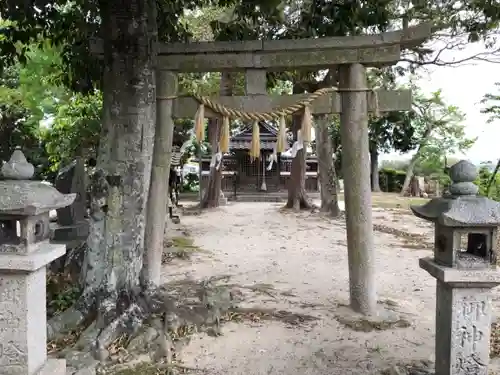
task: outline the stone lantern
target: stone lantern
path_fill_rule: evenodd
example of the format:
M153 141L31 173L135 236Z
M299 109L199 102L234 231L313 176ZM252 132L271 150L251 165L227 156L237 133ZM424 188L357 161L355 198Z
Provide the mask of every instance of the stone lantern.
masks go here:
M11 158L1 169L0 192L0 374L5 375L61 375L66 373L65 360L47 360L46 341L46 265L64 254L66 246L50 244L49 211L70 205L75 198L74 194L63 195L50 185L37 181L30 181L34 173L34 167L29 164L21 151L16 149Z
M420 266L437 279L435 356L437 375L488 375L488 369L490 345L490 332L492 308L490 290L500 284L500 273L496 269L497 250L496 245L497 228L500 224L500 204L485 197L477 196L478 188L473 182L477 177L477 168L468 161L461 161L451 167L449 172L452 182L449 195L433 199L425 205L410 207L416 216L435 223L435 237L434 256L420 259Z

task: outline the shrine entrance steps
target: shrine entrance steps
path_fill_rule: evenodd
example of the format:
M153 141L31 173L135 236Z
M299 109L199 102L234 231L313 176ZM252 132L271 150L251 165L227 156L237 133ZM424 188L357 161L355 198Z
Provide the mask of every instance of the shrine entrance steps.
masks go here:
M224 195L226 199L230 202L285 202L287 199L288 191L278 192L269 192L271 193L263 192L237 192L236 196L235 198L234 192L224 191ZM180 193L180 203L188 201L198 201L199 197L198 193ZM309 192L308 195L313 201L321 198L318 192Z

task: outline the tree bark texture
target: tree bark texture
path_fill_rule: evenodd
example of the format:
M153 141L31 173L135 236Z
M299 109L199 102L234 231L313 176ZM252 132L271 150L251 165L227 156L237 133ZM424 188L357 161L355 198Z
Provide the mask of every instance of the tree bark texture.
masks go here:
M422 139L416 152L411 159L409 164L407 168L405 179L401 191L400 195L404 196L408 194L410 185L414 172L415 167L418 161L423 148L425 147L432 132L434 128L430 125L428 125L423 134L421 139Z
M91 228L88 243L89 248L84 261L83 273L85 294L92 297L97 291L114 297L122 290L133 288L139 284L139 277L143 264L144 238L146 207L150 180L154 132L154 125L156 121L155 83L156 29L156 3L152 0L145 1L133 0L123 1L109 0L100 2L104 41L105 61L103 111L103 123L96 172L91 181Z
M303 149L298 151L295 158L292 161L290 177L288 185L288 198L285 207L288 208L293 208L296 210L312 208L312 203L308 197L305 187L306 171L306 160L307 154L306 145L305 143ZM301 127L301 115L294 115L292 118L292 124L291 128L294 141L297 140L298 131ZM293 86L293 94L298 94L303 93L304 88L298 83Z
M401 190L401 196L405 196L410 194L410 185L414 174L414 170L419 158L419 149L416 154L412 157L406 171L405 179Z
M218 171L215 166L210 167L210 171L208 183L201 203L201 208L214 208L219 206L220 192L221 188L222 166L222 159ZM208 136L212 151L212 156L218 152L218 147L221 121L217 118L211 118L208 122Z
M307 143L305 143L303 148L297 152L295 158L293 158L291 168L290 178L288 186L288 198L285 207L288 208L292 208L296 210L312 208L312 203L308 197L305 187L306 174L305 176L306 168L306 159L307 153L306 151ZM297 140L298 131L301 127L301 115L294 115L292 118L292 129L294 140Z
M147 311L134 302L143 294L140 283L140 277L143 266L146 209L150 183L154 136L156 119L156 103L155 70L157 38L156 11L156 0L101 0L99 4L102 22L102 33L104 41L104 65L103 120L96 170L90 180L90 230L82 270L83 295L75 305L50 320L47 325L47 338L51 339L88 321L93 321L80 338L83 347L90 344L95 356L102 357L106 351L105 347L126 330L134 331Z
M209 180L203 197L201 203L201 208L211 208L218 207L220 198L221 189L222 167L223 160L221 158L219 169L212 167L210 169ZM222 118L210 118L208 124L208 136L212 151L212 156L219 152L219 140L221 132ZM233 91L234 82L234 78L232 74L228 72L222 72L220 86L220 96L231 96Z
M375 145L370 148L370 153L371 175L371 188L372 192L379 192L381 191L379 178L379 154L376 145Z
M340 210L338 205L337 184L337 178L334 164L332 144L328 128L329 117L325 116L317 116L314 122L315 128L316 150L318 159L319 177L321 189L321 211L326 212L333 217L338 217L340 214Z
M357 312L368 315L375 313L377 304L375 270L375 262L370 179L369 144L368 128L367 95L366 91L348 91L353 89L363 90L367 88L366 71L362 64L352 64L340 66L340 90L347 89L342 94L342 106L340 131L343 150L342 164L345 187L344 189L346 212L350 297L351 307Z
M161 263L165 230L168 198L168 184L169 180L174 126L172 115L172 100L158 99L156 111L156 125L151 176L147 206L147 215L145 235L145 247L141 280L142 287L156 287L160 286ZM158 70L156 78L158 96L163 97L171 96L177 94L177 74L172 72Z

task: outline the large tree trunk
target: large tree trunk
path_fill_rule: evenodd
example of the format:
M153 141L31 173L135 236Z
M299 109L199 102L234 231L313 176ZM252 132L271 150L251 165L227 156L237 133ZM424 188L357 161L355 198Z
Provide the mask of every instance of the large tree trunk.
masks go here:
M127 314L138 319L137 306L133 304L133 295L140 293L140 276L143 265L146 206L150 181L154 132L156 118L155 83L156 39L157 35L156 18L156 0L103 0L99 2L103 29L105 70L104 78L103 123L96 172L92 177L90 186L91 196L90 234L82 272L83 296L74 307L57 316L48 326L49 340L56 332L66 330L84 321L90 316L97 316L97 321L87 329L96 335L95 348L100 350L120 333L120 329L130 328L132 322L124 319Z
M376 145L374 145L370 150L371 175L371 191L374 192L379 192L381 191L380 187L379 176L379 154Z
M306 157L306 145L303 146L305 147L298 151L295 157L292 161L290 179L288 186L288 198L285 208L293 208L296 210L305 209L309 209L313 206L308 198L305 187ZM293 116L293 126L294 139L297 139L297 132L300 127L300 117L296 116Z
M408 192L412 178L414 173L414 169L419 159L420 154L427 143L430 136L433 130L433 128L430 124L425 130L422 136L420 144L415 154L411 159L407 169L405 179L400 194L401 196L405 196Z
M123 1L103 0L100 5L103 29L105 58L103 113L103 127L95 177L91 183L92 200L91 217L91 231L88 241L90 247L86 260L85 287L89 293L101 289L113 294L122 289L138 285L143 256L146 203L149 189L154 135L154 126L156 122L155 77L155 57L152 48L157 42L151 39L156 34L155 1L128 0L126 7Z
M312 203L307 195L305 187L306 157L307 156L306 143L303 148L297 152L296 156L292 161L290 179L288 186L288 198L285 208L293 208L296 210L305 209L309 209L313 207ZM294 141L297 141L297 133L301 126L301 115L294 115L292 118L292 129ZM298 94L302 92L300 86L295 84L293 92L294 94Z
M201 208L211 208L218 207L219 205L221 189L222 167L223 161L221 157L219 168L211 167L210 170L209 180L203 197L201 203ZM219 140L221 132L222 119L216 119L210 118L208 125L208 136L212 151L212 156L219 152ZM222 72L220 86L220 96L231 96L234 85L234 78L232 74L228 72Z
M201 204L201 208L211 208L218 207L219 204L221 185L222 160L221 159L218 170L215 165L210 167L210 171L208 183L203 196ZM212 150L212 157L219 151L218 149L219 137L221 125L221 120L214 118L210 118L208 124L208 137Z
M414 174L414 170L419 158L419 153L417 150L417 152L411 159L406 171L405 179L401 190L401 195L404 196L408 194L409 194L410 184L412 180L412 178Z
M328 124L329 118L326 116L318 116L315 120L316 154L317 153L319 168L319 177L321 189L321 211L326 212L333 217L338 217L340 214L340 210L338 205L337 184L337 178L334 164L332 144L328 129Z

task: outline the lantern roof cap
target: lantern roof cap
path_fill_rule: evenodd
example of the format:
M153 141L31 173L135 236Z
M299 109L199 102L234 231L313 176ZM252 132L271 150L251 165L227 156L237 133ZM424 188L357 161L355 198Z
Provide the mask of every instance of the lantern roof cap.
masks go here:
M20 149L16 148L8 162L3 165L1 169L0 190L0 216L33 216L53 210L71 205L76 198L76 194L62 194L56 189L50 185L41 181L33 181L34 169L33 165L28 162Z

